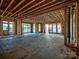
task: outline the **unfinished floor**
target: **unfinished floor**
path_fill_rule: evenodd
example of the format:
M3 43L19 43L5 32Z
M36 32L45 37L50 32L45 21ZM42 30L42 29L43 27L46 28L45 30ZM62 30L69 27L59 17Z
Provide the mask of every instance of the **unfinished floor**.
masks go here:
M41 34L37 33L36 34L34 33L30 33L32 34L28 34L20 36L11 36L5 37L0 39L0 43L1 47L0 45L1 50L0 48L1 56L2 56L6 59L64 59L64 36L59 34L49 34L39 33Z

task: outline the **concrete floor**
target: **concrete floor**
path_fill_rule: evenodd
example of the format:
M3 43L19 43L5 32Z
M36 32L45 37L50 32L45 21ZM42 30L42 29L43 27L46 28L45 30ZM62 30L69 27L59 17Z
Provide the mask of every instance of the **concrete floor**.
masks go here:
M38 34L29 34L21 36L6 37L1 39L0 40L0 59L64 59L64 39L63 35L55 34L47 34L39 33L41 34L36 33Z

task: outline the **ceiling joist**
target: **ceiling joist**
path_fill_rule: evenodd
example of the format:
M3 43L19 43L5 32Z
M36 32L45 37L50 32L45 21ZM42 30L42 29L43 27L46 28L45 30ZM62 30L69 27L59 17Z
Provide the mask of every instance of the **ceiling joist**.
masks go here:
M4 0L1 0L0 7L1 8L3 1Z
M14 15L18 12L20 11L29 5L35 1L36 0L33 0L31 1L23 6L23 7L19 9L11 15L10 16L10 17Z
M60 12L60 10L53 12L52 13L55 14L55 16L53 15L51 15L49 13L51 13L51 10L52 11L59 9L63 9L65 6L69 5L69 6L73 4L74 1L77 1L75 0L0 0L0 15L3 17L7 16L5 17L9 18L13 18L11 17L16 18L26 18L27 17L28 18L35 17L39 15L39 20L41 18L45 19L46 18L44 17L48 15L43 15L42 17L41 14L43 14L48 13L49 14L48 16L53 17L51 19L54 17L56 17L55 19L62 19L63 20L64 19L63 12L65 12L61 10ZM1 11L2 10L4 11Z
M46 13L50 13L48 12L52 11L62 8L63 10L64 5L60 6L59 6L55 8L48 9L44 11L39 12L29 15L23 15L27 17L32 17L40 15Z
M13 11L22 4L25 0L21 0L10 12L6 15L6 18L9 14L13 13L11 12Z
M7 9L13 4L14 0L11 0L11 1L6 8L2 14L2 16L6 13Z
M30 17L31 15L31 17L39 15L45 13L55 10L60 8L64 8L65 6L66 5L70 3L73 3L73 1L71 1L67 2L61 3L57 5L52 7L45 10L37 11L39 12L36 11L33 13L25 15L26 14L22 15L24 14L21 15L26 16Z
M55 1L57 0L53 0L43 5L31 10L32 11L28 11L27 13L24 14L27 14L39 9L40 9L45 6L54 2Z
M29 13L26 13L28 12L21 14L24 15L32 15L32 13L34 14L47 9L50 9L50 6L52 8L53 7L64 2L64 1L65 0L61 1L55 4L42 8L36 11L33 13L33 12Z
M24 13L34 7L46 1L47 0L41 0L41 1L34 5L23 11L19 13L20 16L23 12Z

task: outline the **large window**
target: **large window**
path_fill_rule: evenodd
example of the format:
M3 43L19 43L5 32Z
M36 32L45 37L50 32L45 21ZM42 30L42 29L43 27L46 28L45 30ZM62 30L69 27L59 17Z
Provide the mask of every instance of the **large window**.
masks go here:
M52 33L53 31L52 24L50 24L49 27L49 32Z
M45 33L49 33L49 24L45 24Z
M53 23L51 24L45 24L45 32L48 33L62 33L62 28L61 23Z
M15 22L9 22L9 34L13 34L14 32L14 28L15 30L14 26L15 28L14 23Z
M61 33L62 31L61 27L61 23L57 23L57 33Z
M53 33L56 33L56 23L53 23Z
M39 32L41 32L41 24L39 24Z
M5 35L10 34L14 34L14 30L15 30L14 26L14 22L4 21L3 22L3 33L4 35L7 34Z
M33 24L33 31L35 34L35 24Z
M22 23L22 32L24 33L29 32L27 33L31 32L31 24L27 23Z
M3 24L3 30L8 30L8 24Z
M4 31L8 31L8 22L7 21L3 21L3 29Z

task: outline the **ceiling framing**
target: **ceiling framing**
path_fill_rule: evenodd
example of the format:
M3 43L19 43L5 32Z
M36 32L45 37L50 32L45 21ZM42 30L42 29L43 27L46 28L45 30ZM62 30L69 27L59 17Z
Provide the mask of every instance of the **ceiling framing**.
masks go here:
M75 0L0 0L0 17L3 18L10 18L14 19L23 18L27 17L28 18L34 17L42 14L46 16L47 16L52 19L53 18L61 20L62 19L63 20L64 19L63 12L63 11L59 9L59 10L53 12L49 12L54 10L55 10L55 9L64 7L66 5L61 5L61 4L74 1ZM42 16L39 16L41 17L37 17L40 18L46 18ZM46 13L48 14L43 14ZM48 12L50 13L47 13Z
M36 16L37 17L32 17L27 19L26 17L23 21L24 22L35 22L42 23L46 23L59 22L63 22L65 20L64 17L64 9L60 9L50 12L40 15ZM62 12L62 13L61 14L61 12Z

